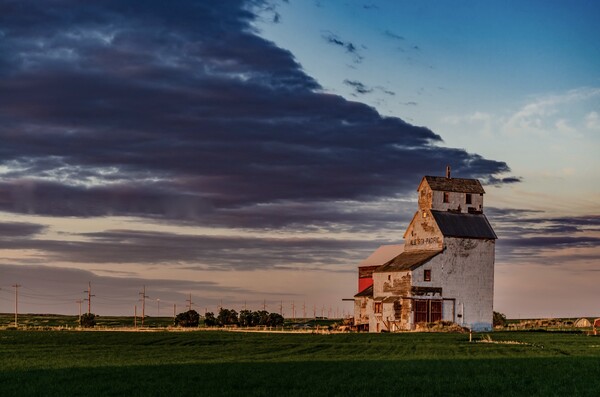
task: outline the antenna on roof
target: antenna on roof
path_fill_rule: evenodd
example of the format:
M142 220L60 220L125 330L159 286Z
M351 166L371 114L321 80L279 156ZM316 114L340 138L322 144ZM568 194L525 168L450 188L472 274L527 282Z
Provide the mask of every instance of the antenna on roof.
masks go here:
M450 165L447 165L446 170L446 178L450 179L451 177L451 169Z

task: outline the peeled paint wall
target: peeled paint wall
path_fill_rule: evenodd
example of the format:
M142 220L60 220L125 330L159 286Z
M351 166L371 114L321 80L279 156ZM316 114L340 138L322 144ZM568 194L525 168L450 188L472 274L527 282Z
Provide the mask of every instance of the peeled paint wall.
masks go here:
M437 226L429 210L420 210L415 215L404 236L405 242L404 251L441 250L443 247L443 236Z
M411 306L411 299L401 299L411 295L412 279L410 270L402 272L373 273L374 285L374 297L381 299L392 297L396 297L396 299L383 303L382 314L374 313L369 320L369 330L372 332L377 332L379 322L379 331L384 329L389 330L393 330L392 325L396 324L396 329L410 329ZM394 301L398 301L401 306L400 317L396 317L396 311L394 307ZM374 301L370 300L369 304L374 306Z
M471 193L471 204L466 203L466 193L456 192L446 192L448 195L448 203L444 202L444 191L432 191L427 183L422 183L418 192L418 201L419 209L424 210L433 209L441 211L454 210L460 209L460 212L467 213L469 208L479 211L483 211L483 194L475 193Z
M360 325L369 323L369 318L372 314L372 308L368 307L372 305L372 301L366 297L358 297L360 298L355 298L354 303L354 325Z
M446 300L443 306L443 319L456 322L461 325L469 327L475 330L488 330L492 328L493 308L494 254L495 240L454 238L446 237L444 241L445 245L444 252L422 266L413 271L413 285L420 287L442 287L444 298L455 298L454 302ZM432 282L424 282L424 272L427 268L431 270ZM455 313L451 313L454 306Z

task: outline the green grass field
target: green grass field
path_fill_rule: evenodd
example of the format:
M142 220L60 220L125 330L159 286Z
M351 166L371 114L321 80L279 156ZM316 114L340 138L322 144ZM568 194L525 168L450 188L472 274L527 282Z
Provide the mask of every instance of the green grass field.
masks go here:
M329 335L246 333L215 331L177 332L53 331L7 331L0 331L0 396L75 396L222 395L264 396L429 395L441 396L488 395L597 395L600 388L600 338L576 333L540 332L498 332L489 334L493 341L516 341L522 344L469 343L467 334L406 333L402 334L335 334Z

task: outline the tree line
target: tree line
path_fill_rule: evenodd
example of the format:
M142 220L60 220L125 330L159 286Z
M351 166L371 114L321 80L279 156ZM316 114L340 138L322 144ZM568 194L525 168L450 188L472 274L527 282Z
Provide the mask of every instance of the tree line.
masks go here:
M207 312L202 318L204 325L209 327L220 326L240 326L244 327L263 326L274 327L279 326L283 326L284 322L284 317L278 313L270 313L265 310L252 311L250 310L241 310L238 314L237 310L221 308L217 316L212 312ZM194 310L188 310L188 311L180 313L175 317L174 325L184 327L195 327L199 326L202 317Z

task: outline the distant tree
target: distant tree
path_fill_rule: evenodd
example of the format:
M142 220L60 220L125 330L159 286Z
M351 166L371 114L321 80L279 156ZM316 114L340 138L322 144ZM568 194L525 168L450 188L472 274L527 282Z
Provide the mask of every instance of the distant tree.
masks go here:
M507 322L506 316L502 313L494 311L493 314L493 326L502 326L502 327L506 326Z
M267 323L266 325L274 327L278 326L282 326L284 323L284 317L278 313L270 313L268 316Z
M214 326L218 324L218 322L216 318L215 317L213 312L207 312L204 317L204 324L207 326Z
M200 318L199 314L194 310L188 310L188 311L180 313L175 317L174 323L176 326L187 327L198 327Z
M80 326L84 328L93 328L96 324L95 318L96 318L95 314L91 313L86 313L82 315L80 319Z
M254 312L253 316L255 317L255 325L268 325L269 319L269 312L264 310L260 310L262 311L258 311Z
M241 310L239 314L239 322L240 326L247 327L255 326L256 325L253 321L254 317L253 316L253 312L249 310Z
M218 323L223 326L226 325L237 325L239 321L238 320L238 315L237 311L230 309L221 308L217 317Z

